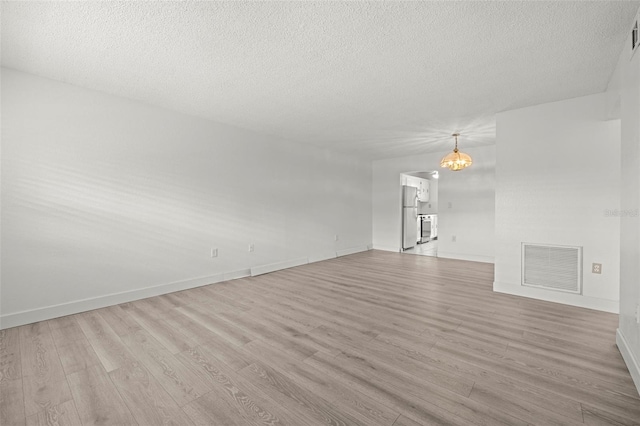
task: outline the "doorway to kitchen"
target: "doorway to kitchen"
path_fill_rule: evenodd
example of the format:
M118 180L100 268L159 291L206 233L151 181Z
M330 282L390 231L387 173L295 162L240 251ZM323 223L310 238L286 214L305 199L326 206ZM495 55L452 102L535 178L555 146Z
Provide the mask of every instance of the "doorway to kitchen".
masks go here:
M401 237L402 243L402 253L408 254L430 256L437 256L438 250L438 187L439 171L419 171L415 172L406 172L399 175L402 187L402 233Z

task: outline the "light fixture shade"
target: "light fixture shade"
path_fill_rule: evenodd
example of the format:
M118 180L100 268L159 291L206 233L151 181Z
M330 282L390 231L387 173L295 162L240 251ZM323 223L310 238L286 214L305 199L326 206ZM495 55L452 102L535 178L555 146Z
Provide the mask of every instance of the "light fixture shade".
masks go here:
M473 164L472 158L467 154L460 152L457 147L457 137L460 135L456 133L452 135L456 138L456 141L454 151L443 158L440 163L440 167L446 167L453 171L458 171L470 166Z
M464 153L463 153L456 150L449 154L442 159L440 163L441 167L446 167L454 171L458 171L463 169L473 164L471 157Z

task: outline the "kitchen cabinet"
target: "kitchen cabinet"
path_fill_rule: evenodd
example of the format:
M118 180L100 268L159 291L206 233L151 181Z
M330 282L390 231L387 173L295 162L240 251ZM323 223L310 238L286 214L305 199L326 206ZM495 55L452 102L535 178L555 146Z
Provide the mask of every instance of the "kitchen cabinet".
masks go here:
M429 180L425 179L419 179L419 185L417 193L418 200L422 202L429 202L430 184Z
M417 190L417 197L418 201L423 202L428 202L430 198L429 196L430 190L430 184L429 180L416 177L412 176L408 176L404 175L402 180L402 184L408 186L415 187Z

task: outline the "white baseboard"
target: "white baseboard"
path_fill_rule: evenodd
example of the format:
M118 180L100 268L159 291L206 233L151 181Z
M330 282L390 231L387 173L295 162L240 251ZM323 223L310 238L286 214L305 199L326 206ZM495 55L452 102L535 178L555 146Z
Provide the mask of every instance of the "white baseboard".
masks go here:
M282 262L279 262L271 264L257 266L251 268L251 276L256 276L279 270L285 269L306 264L310 263L309 262L308 258L300 258L298 259L294 259Z
M74 314L91 310L174 292L193 288L215 283L226 280L224 274L217 274L210 276L197 278L117 293L69 302L61 304L3 315L0 316L0 329L4 329L50 319Z
M336 252L334 251L329 251L331 252L327 252L313 255L309 256L308 261L309 263L313 263L322 261L336 258L337 256Z
M640 392L640 361L635 356L621 330L618 327L616 334L616 343L629 371L633 381L639 394Z
M224 273L224 277L223 281L227 281L237 279L243 278L251 276L251 270L249 269L244 269L240 270L234 271Z
M556 291L502 283L493 281L493 291L500 293L508 294L563 304L591 309L613 313L619 313L619 301L615 301Z
M374 250L388 251L397 253L401 252L401 249L398 247L385 246L377 245L374 244L373 247Z
M360 247L355 247L336 251L336 256L339 257L357 253L368 251L368 246L358 246Z
M182 281L170 283L117 293L69 302L57 305L40 308L8 314L0 315L0 329L4 329L74 314L78 313L165 294L229 280L258 275L282 269L303 265L309 263L309 258L300 258L282 262L259 266L250 269L245 269ZM364 246L329 253L326 259L321 259L316 256L313 261L324 260L369 250Z
M438 249L437 258L443 258L461 260L478 262L489 263L494 263L495 259L493 256L488 256L468 254L464 254L447 252L443 252Z

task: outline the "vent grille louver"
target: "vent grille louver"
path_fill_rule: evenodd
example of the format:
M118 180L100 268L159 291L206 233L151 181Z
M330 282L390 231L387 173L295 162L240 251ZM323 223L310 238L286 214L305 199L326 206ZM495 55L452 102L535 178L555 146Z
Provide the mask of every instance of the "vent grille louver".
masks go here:
M522 285L581 294L582 287L582 247L576 247L522 243Z

